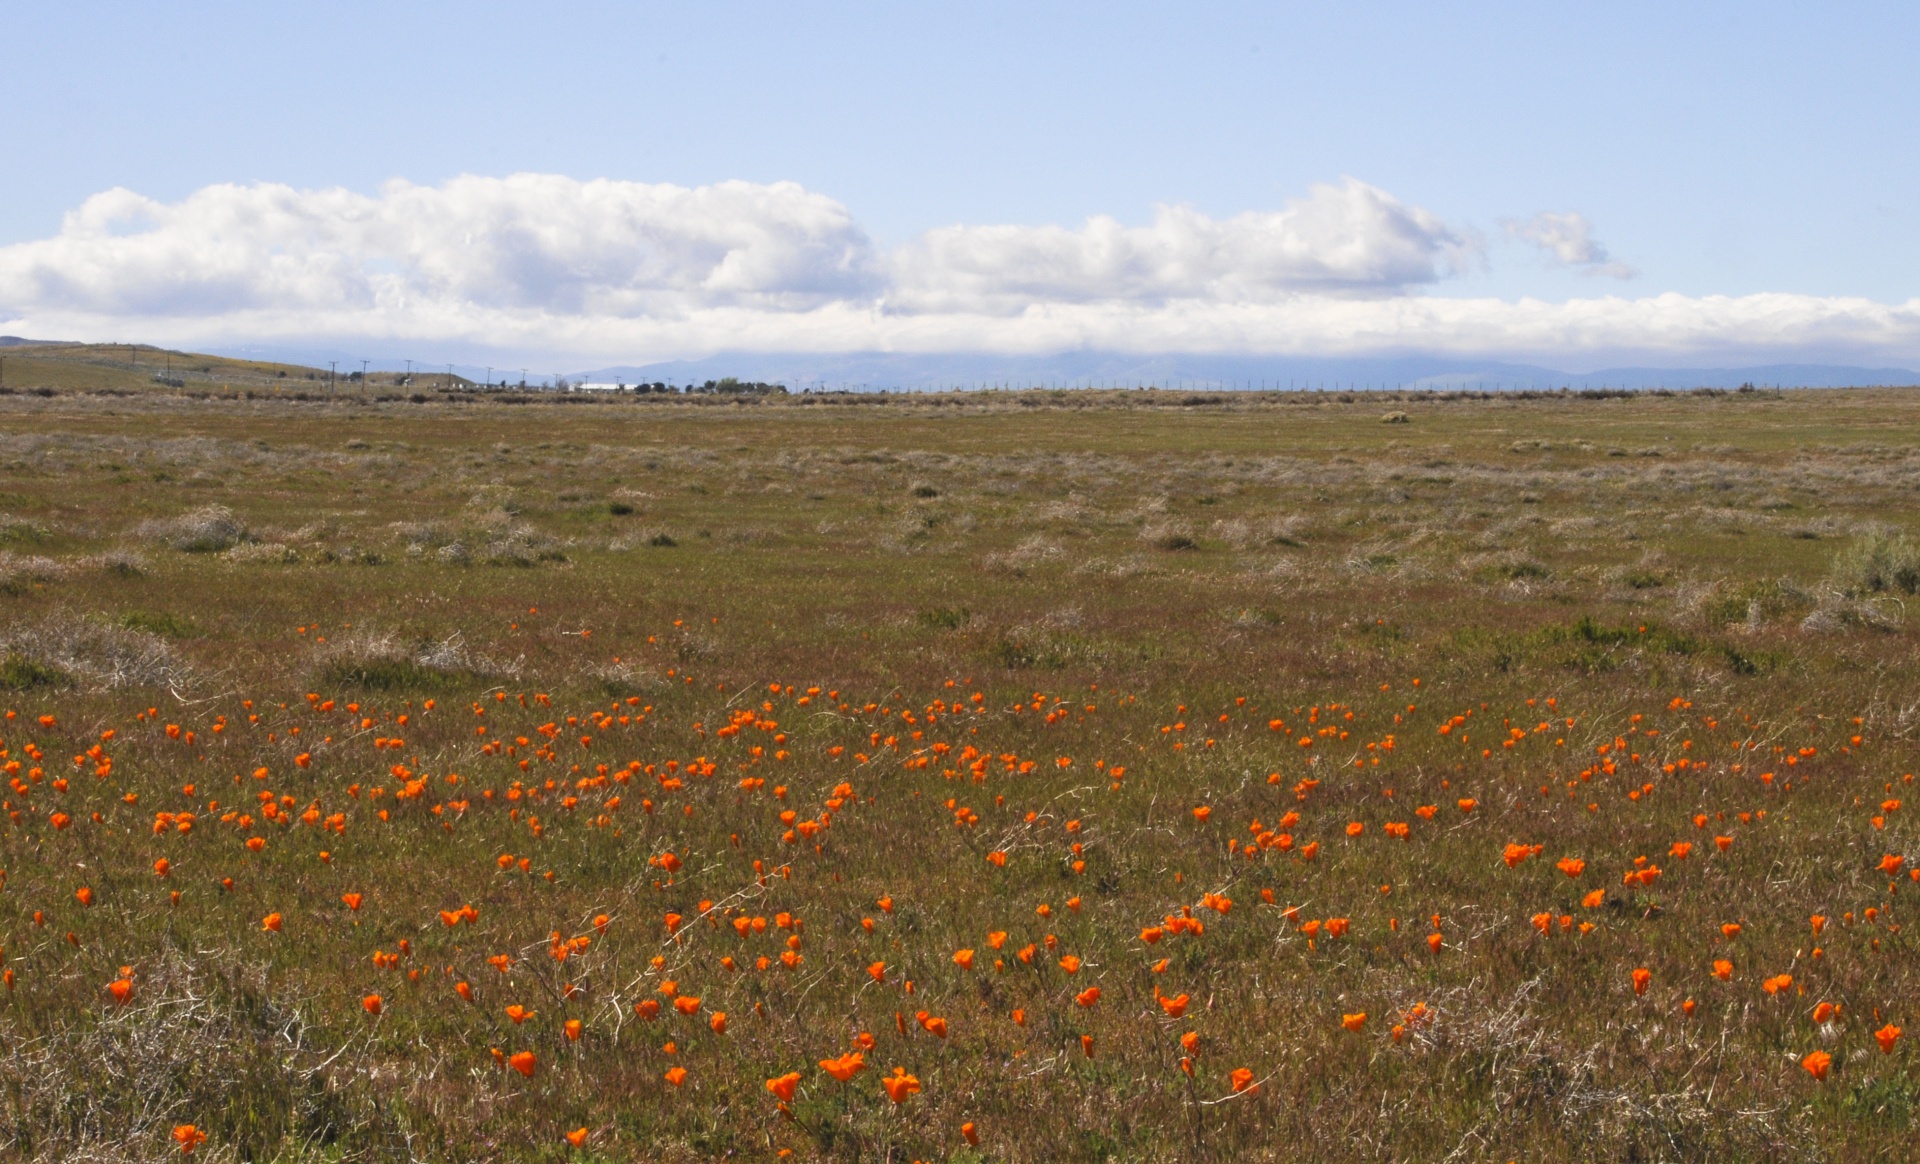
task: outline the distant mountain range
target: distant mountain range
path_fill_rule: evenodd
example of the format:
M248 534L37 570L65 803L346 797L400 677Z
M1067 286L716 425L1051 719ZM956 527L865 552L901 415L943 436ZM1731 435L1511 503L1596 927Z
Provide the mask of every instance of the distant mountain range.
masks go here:
M1920 385L1920 375L1908 369L1819 364L1782 364L1719 368L1618 367L1577 374L1534 365L1410 356L1368 359L1323 359L1166 354L1149 356L1085 351L1030 357L967 354L856 353L834 355L731 353L694 360L602 367L570 375L569 380L599 383L700 383L725 377L781 383L793 388L874 390L1021 387L1176 387L1214 389L1280 388L1339 390L1420 389L1678 388L1759 386L1806 387Z

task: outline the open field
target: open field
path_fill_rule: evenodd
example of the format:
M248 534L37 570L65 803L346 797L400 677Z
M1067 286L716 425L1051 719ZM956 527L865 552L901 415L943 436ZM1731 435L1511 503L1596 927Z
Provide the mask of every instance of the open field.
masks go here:
M1911 1160L1920 1141L1912 772L1919 770L1919 396L1863 391L1514 398L1054 393L884 398L305 401L161 393L0 395L0 743L10 782L0 834L0 1120L11 1160L177 1159L176 1127L194 1125L205 1160Z

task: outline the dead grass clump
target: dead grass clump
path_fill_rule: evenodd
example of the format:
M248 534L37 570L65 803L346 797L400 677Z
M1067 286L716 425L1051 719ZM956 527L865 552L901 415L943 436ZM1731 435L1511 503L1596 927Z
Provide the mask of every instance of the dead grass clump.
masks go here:
M1830 575L1844 594L1851 597L1880 594L1912 595L1920 592L1920 546L1915 546L1905 535L1876 530L1868 533L1835 557Z
M213 553L227 550L252 537L245 526L226 506L211 505L170 519L156 519L141 523L134 531L135 537L189 553Z
M1144 526L1140 532L1140 539L1155 548L1170 552L1190 551L1200 548L1192 529L1183 522L1155 522Z
M170 1133L175 1124L194 1123L212 1135L221 1158L259 1159L288 1143L331 1144L370 1128L378 1113L353 1110L345 1094L328 1087L319 1050L308 1045L308 1032L299 1015L267 995L264 972L255 968L202 974L174 954L142 967L132 1004L103 1011L34 1039L8 1039L9 1053L0 1060L0 1121L11 1159L102 1162L179 1160Z
M385 691L444 690L514 677L520 672L517 664L505 664L470 651L459 634L443 640L424 638L408 641L390 633L358 632L350 636L333 640L321 650L315 672L316 682L335 688L347 687Z
M66 576L69 569L67 565L54 559L36 555L17 555L0 550L0 593L17 595L25 592L34 585L54 581Z
M65 685L69 682L100 690L145 686L180 688L192 680L191 670L165 639L155 634L118 625L97 623L69 615L58 615L0 630L0 657L6 657L9 674L42 676L41 681L30 685ZM56 684L49 679L55 675L62 677Z

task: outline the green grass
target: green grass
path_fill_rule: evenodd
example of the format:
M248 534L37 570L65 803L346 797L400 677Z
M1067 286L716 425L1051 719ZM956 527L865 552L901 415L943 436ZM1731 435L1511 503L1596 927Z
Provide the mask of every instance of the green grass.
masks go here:
M99 394L80 381L49 396L0 396L5 545L0 545L0 762L15 763L0 825L0 949L14 981L0 998L0 1157L44 1160L176 1157L171 1128L195 1123L213 1160L966 1160L1859 1160L1905 1158L1915 1136L1913 887L1875 871L1883 854L1913 853L1911 698L1901 695L1915 647L1900 582L1920 461L1920 405L1896 392L1504 397L1051 393L910 398L476 403ZM217 506L245 533L211 547L177 535ZM840 1085L816 1066L873 1036L867 1071ZM923 1088L896 1108L878 1082L898 1065ZM496 1066L492 1049L538 1055L531 1080ZM792 1070L803 1079L785 1114L764 1082ZM1890 1020L1914 1031L1884 1056L1869 1033ZM1835 1056L1825 1084L1797 1065L1816 1046ZM1205 933L1141 935L1191 911ZM105 989L132 966L125 1008ZM663 986L701 1001L678 1014ZM1155 994L1190 998L1174 1020Z

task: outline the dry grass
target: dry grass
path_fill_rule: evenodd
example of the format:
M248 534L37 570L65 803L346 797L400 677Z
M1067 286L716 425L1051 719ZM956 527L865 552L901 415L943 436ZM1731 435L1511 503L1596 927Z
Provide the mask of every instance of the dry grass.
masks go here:
M1911 1156L1920 1086L1909 1035L1884 1056L1868 1033L1889 1019L1920 1033L1908 881L1892 886L1875 863L1915 847L1906 773L1920 768L1909 558L1920 405L1894 392L1517 398L1044 394L915 399L485 404L66 395L0 397L0 665L11 790L1 839L0 946L14 981L0 1003L0 1108L9 1159L174 1159L173 1125L202 1126L211 1160L819 1159L824 1160L1901 1160ZM815 1065L873 1035L868 1071L842 1086ZM667 984L700 1000L693 1015L636 1013ZM899 1064L924 1090L895 1108L877 1082ZM532 1079L498 1068L490 1049L539 1055ZM804 1078L784 1113L764 1082L792 1069ZM1141 936L1190 910L1205 933ZM1835 1056L1824 1084L1797 1065L1815 1047ZM105 990L125 966L135 991L123 1008ZM1623 885L1641 857L1662 875ZM1507 844L1545 846L1509 868ZM1190 998L1176 1021L1155 994Z

